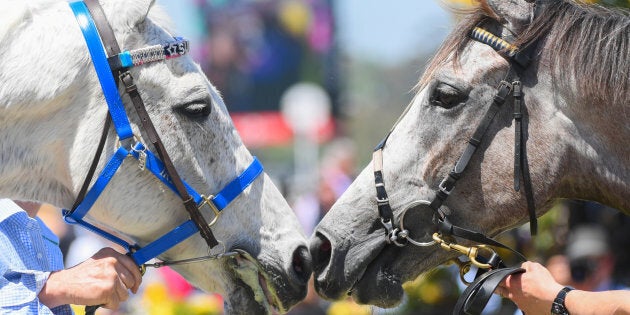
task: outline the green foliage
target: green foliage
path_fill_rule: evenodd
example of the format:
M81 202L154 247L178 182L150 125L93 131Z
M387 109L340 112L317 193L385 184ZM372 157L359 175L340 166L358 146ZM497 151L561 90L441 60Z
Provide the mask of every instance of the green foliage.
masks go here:
M620 7L625 8L630 8L630 0L603 0L599 1L596 1L603 5L608 6Z

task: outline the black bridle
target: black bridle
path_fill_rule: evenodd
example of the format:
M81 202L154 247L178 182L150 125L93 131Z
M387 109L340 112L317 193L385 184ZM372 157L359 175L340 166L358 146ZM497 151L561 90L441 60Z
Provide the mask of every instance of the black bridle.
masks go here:
M523 272L521 268L506 268L501 258L491 249L485 245L507 249L514 253L520 260L527 260L521 253L483 234L452 223L446 211L441 208L466 169L471 159L484 139L486 132L496 116L510 96L513 100L514 110L513 116L515 129L514 168L514 189L519 192L521 179L523 181L530 224L530 230L533 236L537 231L537 222L529 173L523 141L522 85L519 76L529 66L536 44L532 43L524 49L520 50L505 40L479 27L475 27L469 35L472 39L492 47L508 60L510 66L504 80L500 82L491 104L469 140L466 147L453 168L443 179L438 186L432 201L421 200L415 202L403 211L398 224L393 215L383 177L383 153L387 140L398 123L406 113L408 108L402 115L386 136L375 148L373 154L373 161L377 206L381 222L385 229L387 242L402 247L408 244L424 247L439 245L444 249L456 251L467 256L470 261L465 265L460 264L462 276L472 263L481 269L475 282L470 285L456 306L454 314L480 314L499 281L511 273ZM432 212L435 231L431 240L422 242L414 239L408 230L404 228L404 219L407 211L413 208L418 209L428 209ZM457 238L484 245L468 247L455 243ZM487 290L480 290L483 286Z

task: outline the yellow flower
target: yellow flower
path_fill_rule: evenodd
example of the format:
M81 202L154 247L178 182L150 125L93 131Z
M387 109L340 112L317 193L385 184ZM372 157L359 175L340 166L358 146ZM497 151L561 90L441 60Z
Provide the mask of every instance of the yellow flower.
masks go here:
M347 300L332 303L327 312L327 315L348 315L350 314L355 315L371 315L371 310L369 306L358 305L353 301L349 299Z
M149 314L156 315L169 315L174 313L175 309L175 302L169 298L168 294L167 289L164 284L157 282L147 284L142 298L142 304L146 309Z
M223 301L220 296L212 294L199 294L195 295L186 301L187 310L188 310L187 314L195 314L214 315L218 315L223 313Z

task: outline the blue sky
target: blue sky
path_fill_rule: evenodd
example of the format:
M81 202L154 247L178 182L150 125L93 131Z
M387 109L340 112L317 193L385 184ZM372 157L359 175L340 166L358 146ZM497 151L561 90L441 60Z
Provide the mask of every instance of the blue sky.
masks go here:
M430 53L443 41L451 26L453 20L449 14L433 0L391 0L386 2L381 0L340 0L335 2L337 11L339 34L339 39L345 48L344 50L354 56L387 64L392 64L412 58L420 53Z
M353 57L394 66L398 62L406 61L415 56L433 51L442 41L452 26L452 16L438 5L438 1L434 0L334 0L336 12L339 41L341 49ZM185 4L196 0L158 0L157 2L166 7L168 12L173 18L180 34L189 38L194 45L199 34L194 27L194 23L182 23L199 17L193 8Z

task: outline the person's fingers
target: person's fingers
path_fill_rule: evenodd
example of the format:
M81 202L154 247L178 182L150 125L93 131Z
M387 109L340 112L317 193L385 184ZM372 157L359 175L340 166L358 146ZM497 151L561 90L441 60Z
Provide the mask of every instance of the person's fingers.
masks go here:
M514 290L520 290L521 286L521 279L522 273L513 274L509 275L499 284L495 290L496 293L505 298L511 299L515 296L513 293Z
M507 296L506 292L508 291L504 288L500 286L497 286L494 292L500 296L504 298L508 297Z
M139 268L133 260L133 259L126 255L120 254L118 261L119 261L121 265L125 268L124 273L125 278L122 278L125 284L133 293L137 293L137 291L141 283L142 279L142 275Z
M535 262L530 261L526 261L522 263L521 268L525 269L526 273L528 271L531 271L541 265Z
M102 307L106 308L115 310L119 308L120 303L127 300L129 296L129 293L125 285L122 281L122 279L118 279L118 280L114 288L114 291L110 296L109 302Z
M119 282L119 285L116 286L116 293L119 302L122 302L127 300L129 296L129 292L127 288L121 279Z
M499 285L499 287L500 287L506 290L506 291L513 287L512 282L512 276L514 275L509 275L504 279L503 279Z
M115 286L112 291L115 291L110 293L108 299L107 297L107 302L102 305L103 308L114 310L118 309L121 301L121 296L124 296L124 293L121 291L127 292L122 283L119 279L118 281L121 283L115 285Z
M131 289L135 287L136 283L136 281L133 275L126 267L121 264L116 267L116 271L118 275L118 277L122 283L122 284L125 289Z
M508 275L502 283L502 284L508 291L516 288L517 289L521 287L521 278L523 274L524 273L518 273L514 274Z

